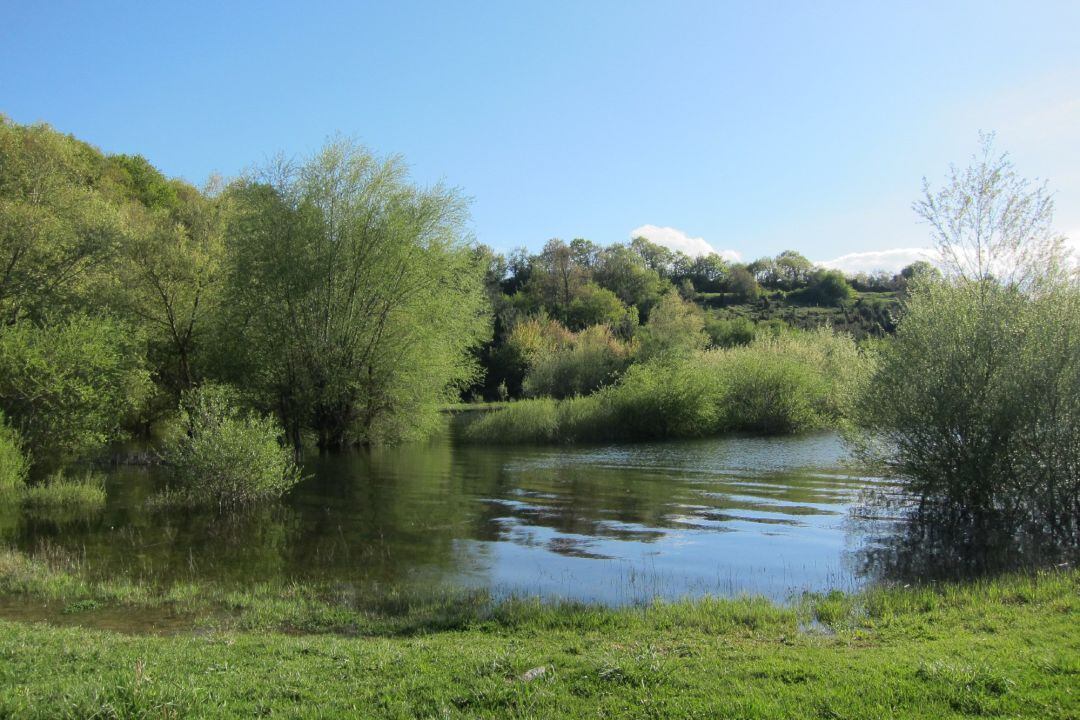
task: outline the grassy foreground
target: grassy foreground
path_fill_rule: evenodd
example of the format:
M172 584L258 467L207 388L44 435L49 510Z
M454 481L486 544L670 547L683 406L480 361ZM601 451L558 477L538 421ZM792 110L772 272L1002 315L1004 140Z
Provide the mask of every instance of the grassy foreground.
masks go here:
M927 589L877 590L853 596L815 597L785 608L757 599L707 600L622 610L519 602L480 606L435 630L429 622L352 628L358 635L280 633L298 603L337 613L362 613L338 597L284 593L244 625L169 636L128 635L82 628L0 621L0 717L481 717L581 717L912 718L973 716L1075 718L1080 714L1080 572L1070 571ZM21 581L25 597L43 603L59 599L70 616L95 603L118 604L132 609L169 606L182 614L206 609L192 592L131 592L108 599L101 584L62 588L64 581L11 579L38 561L9 554L2 573L7 600Z

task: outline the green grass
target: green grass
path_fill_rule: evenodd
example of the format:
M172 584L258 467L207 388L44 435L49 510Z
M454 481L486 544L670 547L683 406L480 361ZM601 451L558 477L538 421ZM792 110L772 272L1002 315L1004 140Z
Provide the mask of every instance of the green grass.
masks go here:
M1080 572L1071 570L959 585L809 597L784 607L759 599L710 599L619 610L524 601L466 605L457 623L440 628L422 623L319 635L267 632L287 615L361 612L349 600L329 598L299 586L237 592L237 603L264 602L265 616L246 630L235 627L160 637L0 621L0 717L454 717L612 717L873 718L1000 717L1075 718L1080 711ZM210 589L189 584L136 592L80 579L87 568L64 567L60 558L27 557L9 552L0 557L5 596L21 587L41 604L55 598L68 623L86 619L118 602L132 608L170 605L189 613L215 594Z
M99 511L104 508L107 498L102 475L90 472L78 477L69 477L59 472L39 483L25 487L20 493L20 501L24 509L32 513L86 514Z

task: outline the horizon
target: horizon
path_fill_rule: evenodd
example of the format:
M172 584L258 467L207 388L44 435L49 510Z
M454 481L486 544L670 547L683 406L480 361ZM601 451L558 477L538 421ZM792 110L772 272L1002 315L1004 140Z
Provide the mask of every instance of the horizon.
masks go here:
M123 3L100 7L60 3L44 8L18 1L0 10L0 111L19 123L43 122L111 153L141 154L167 175L200 185L215 172L232 178L278 152L303 157L337 132L357 139L380 154L402 154L418 183L448 182L473 198L471 230L476 240L504 253L521 245L536 253L548 239L584 237L605 246L637 235L691 254L710 251L746 262L794 248L815 262L850 272L899 269L925 253L930 238L911 210L924 178L938 185L952 162L962 166L977 149L979 131L996 132L996 149L1010 153L1021 176L1046 179L1057 203L1056 228L1078 246L1080 223L1080 50L1071 37L1080 6L1068 3L916 5L897 10L840 4L786 8L687 2L670 9L642 3L447 6L430 3L302 8L270 3L256 13L237 7L152 8Z

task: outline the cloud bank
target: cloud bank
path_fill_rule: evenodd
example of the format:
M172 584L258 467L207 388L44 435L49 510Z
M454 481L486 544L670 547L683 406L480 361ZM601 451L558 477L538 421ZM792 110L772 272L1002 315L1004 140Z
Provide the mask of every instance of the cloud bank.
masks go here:
M819 261L817 265L830 269L837 269L850 274L854 274L862 272L871 273L878 271L883 271L895 274L911 263L922 260L931 262L935 262L937 256L935 250L928 248L894 248L885 250L849 253L831 260Z
M692 257L698 257L715 253L730 262L741 260L741 254L737 251L728 249L718 250L700 237L690 237L684 232L676 228L646 224L634 229L630 233L630 238L643 237L652 242L670 249L680 251Z

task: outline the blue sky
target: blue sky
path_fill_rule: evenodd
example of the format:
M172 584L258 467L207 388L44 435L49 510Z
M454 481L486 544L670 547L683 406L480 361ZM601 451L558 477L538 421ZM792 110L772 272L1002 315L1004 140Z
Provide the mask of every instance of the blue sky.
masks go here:
M141 153L167 174L201 184L214 171L231 177L279 152L302 157L339 131L380 152L404 154L418 182L448 181L472 197L475 238L504 251L521 244L537 250L549 237L586 237L601 243L624 241L638 228L672 245L735 252L746 260L792 247L821 262L868 251L841 264L853 270L904 263L927 238L910 209L925 175L940 180L950 161L964 162L976 148L979 129L995 131L1023 175L1049 179L1057 194L1059 230L1080 237L1080 2L933 2L558 2L210 3L28 2L5 0L0 6L0 111L20 122L45 121L111 152Z

